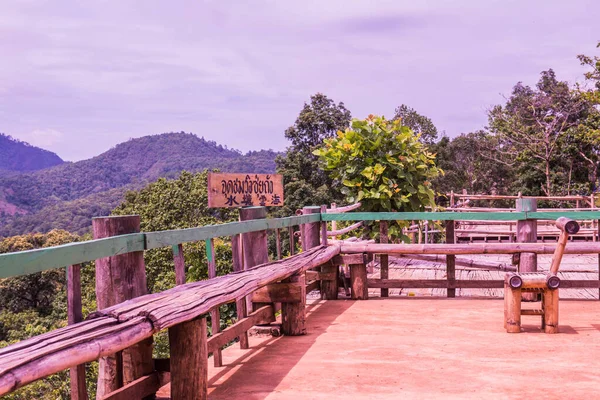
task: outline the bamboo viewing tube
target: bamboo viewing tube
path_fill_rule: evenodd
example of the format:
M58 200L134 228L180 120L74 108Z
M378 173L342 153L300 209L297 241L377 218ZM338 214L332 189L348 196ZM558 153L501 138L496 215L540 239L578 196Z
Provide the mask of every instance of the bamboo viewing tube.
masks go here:
M337 230L327 231L327 236L334 237L336 236L345 234L349 232L362 226L363 224L362 220L345 228Z
M550 270L550 275L556 275L558 271L562 257L565 252L567 242L570 234L576 234L579 230L579 224L575 221L571 219L563 217L561 217L556 220L556 227L561 230L561 231L554 255L553 254Z
M327 212L344 213L359 208L362 204L359 202L354 204L342 207L337 207L330 209L327 210Z
M363 253L412 254L439 254L456 255L479 254L509 254L526 252L540 254L553 254L556 248L556 244L540 243L505 243L461 244L385 244L369 243L363 244L342 242L341 250L342 254ZM596 254L600 253L600 242L588 242L586 243L572 243L564 250L564 254Z

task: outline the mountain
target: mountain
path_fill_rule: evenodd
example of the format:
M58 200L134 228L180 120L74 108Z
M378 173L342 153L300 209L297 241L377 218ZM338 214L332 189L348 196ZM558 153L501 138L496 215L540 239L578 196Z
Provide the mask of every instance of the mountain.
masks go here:
M31 145L25 142L15 139L10 136L0 133L0 170L24 172L25 171L33 171L52 167L64 163L60 157L54 153Z
M276 152L269 150L254 151L245 154L189 133L180 132L148 136L129 140L93 158L73 163L64 163L58 166L38 171L23 173L0 174L0 237L33 232L46 232L53 228L61 228L80 233L88 231L93 216L105 215L121 201L126 190L138 189L160 177L174 178L183 170L194 172L214 168L224 171L237 172L274 173Z

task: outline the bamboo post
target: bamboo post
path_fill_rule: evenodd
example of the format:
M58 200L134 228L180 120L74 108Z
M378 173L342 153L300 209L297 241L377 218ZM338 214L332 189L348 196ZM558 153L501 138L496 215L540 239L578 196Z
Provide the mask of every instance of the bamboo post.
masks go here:
M334 233L337 229L337 221L331 221L332 231L334 231ZM332 213L335 213L337 208L337 204L335 203L331 203L331 209ZM335 234L332 238L334 241L336 238Z
M337 265L333 265L327 264L320 267L321 273L328 274L333 274L334 278L333 280L320 280L320 287L321 299L326 300L338 300L338 294L339 270ZM321 245L327 245L327 226L326 221L322 221L321 226ZM327 206L322 204L321 209L322 214L327 212Z
M137 251L96 260L96 286L97 308L100 310L136 297L147 294L147 285L143 251ZM122 368L116 355L99 358L99 364L97 398L101 398L109 393L118 389L120 382L127 384L152 372L154 368L152 357L152 338L149 338L123 351L122 364L123 377L117 372ZM93 218L92 222L94 239L98 239L125 234L140 232L140 217L136 215L122 216Z
M456 278L455 274L456 264L456 255L446 255L446 272L447 278L449 285L454 283ZM446 244L455 244L455 221L446 221ZM456 296L456 288L447 288L447 297L452 298Z
M537 243L537 220L519 220L517 223L517 241L521 243ZM518 271L522 273L527 272L537 272L537 253L520 253ZM533 198L518 198L516 201L516 212L535 212L537 209L537 200ZM523 301L536 301L538 296L537 293L523 293Z
M520 288L514 289L507 286L506 284L505 289L505 312L506 318L505 322L507 333L519 333L521 330L521 298L522 296Z
M173 327L168 330L170 349L170 365L171 385L170 383L171 398L181 400L204 400L208 398L207 392L208 384L208 371L207 328L206 318L200 318L194 320L182 323Z
M450 194L450 208L454 208L455 206L455 202L454 191L452 190Z
M411 244L415 244L416 240L416 233L414 229L412 226L416 225L415 224L413 219L411 222L411 228L409 228L409 230L411 233Z
M365 261L361 264L350 264L351 295L351 298L355 300L367 300L368 298L367 271ZM364 255L362 259L367 259Z
M185 273L185 262L183 248L183 244L179 244L172 247L174 258L175 273L176 285L180 285L185 284L186 280Z
M67 300L68 324L71 325L82 321L82 305L81 292L80 265L72 265L67 267ZM70 392L72 400L87 400L88 397L86 385L85 364L81 364L74 367L70 368L69 372L70 376Z
M217 277L216 269L216 265L214 247L214 241L212 238L206 240L206 251L208 267L208 275L209 279ZM219 305L210 311L211 319L211 324L212 336L220 332L220 314ZM217 348L213 353L214 367L222 367L222 348Z
M243 262L243 257L241 249L241 235L238 234L231 237L232 249L232 257L233 271L235 272L244 271ZM243 319L247 317L247 307L245 298L241 298L236 300L236 309L237 317L238 321ZM244 331L239 337L240 347L242 349L249 349L248 335L248 331Z
M380 254L380 279L389 279L389 258L388 254ZM388 221L380 221L380 243L386 244L389 243L388 228ZM389 297L389 289L385 288L381 288L381 297Z

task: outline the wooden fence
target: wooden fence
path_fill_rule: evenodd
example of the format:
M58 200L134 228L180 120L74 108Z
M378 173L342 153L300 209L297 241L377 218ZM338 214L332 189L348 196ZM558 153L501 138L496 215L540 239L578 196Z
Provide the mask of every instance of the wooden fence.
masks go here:
M191 391L199 394L195 398L206 398L207 355L212 352L215 365L221 364L220 349L227 343L238 337L241 347L248 346L246 332L252 325L273 321L277 302L281 304L283 334L296 335L304 333L304 307L306 292L319 287L322 299L333 300L338 296L338 265L348 265L350 272L351 298L367 299L369 287L380 288L385 297L389 288L439 287L448 289L448 297L454 297L456 287L500 287L496 281L463 281L455 279L456 254L521 254L521 267L530 267L531 255L553 253L554 245L539 243L464 245L454 243L455 220L517 221L520 226L529 226L538 219L553 220L563 215L578 220L600 218L600 211L542 212L529 211L490 213L425 212L419 213L399 213L329 212L319 207L305 207L299 216L267 220L264 207L241 209L241 221L222 225L160 232L139 232L139 220L132 216L94 219L95 240L36 250L0 255L0 278L38 272L52 268L68 266L69 326L7 347L0 351L0 395L64 369L71 368L72 398L87 399L83 363L100 359L99 398L111 399L140 398L154 393L159 386L171 380L173 399L186 398ZM387 278L387 254L446 254L447 279L423 281L393 280ZM145 275L142 251L161 247L172 247L178 287L161 293L145 294ZM388 244L388 220L417 221L441 221L446 230L446 244ZM328 241L327 221L380 221L380 243L355 244ZM96 259L98 303L100 310L81 322L79 264ZM182 242L206 241L209 280L186 284ZM293 226L300 226L303 253L269 263L267 249L267 230L273 230L277 238L281 229L290 229L290 254L294 253ZM234 274L216 277L213 238L231 235ZM236 302L238 322L220 333L215 325L212 337L207 340L205 314L210 313L213 321L219 321L218 305ZM165 329L169 331L172 358L168 361L151 359L151 335ZM371 254L381 254L381 279L367 279L366 265ZM567 246L567 253L600 253L600 243L574 243ZM599 281L562 281L563 287L599 287ZM277 240L277 259L281 258L281 242ZM533 241L521 234L520 242Z

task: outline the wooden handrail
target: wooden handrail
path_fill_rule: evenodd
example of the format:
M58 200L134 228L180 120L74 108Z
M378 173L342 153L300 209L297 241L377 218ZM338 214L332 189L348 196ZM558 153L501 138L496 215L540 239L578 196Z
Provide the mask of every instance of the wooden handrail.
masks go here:
M339 253L340 249L339 245L317 247L286 259L264 264L251 269L207 280L181 285L167 291L138 297L94 313L89 316L87 321L67 326L0 349L0 395L11 392L27 384L71 367L98 359L125 349L147 338L160 331L194 319L206 313L213 308L250 294L261 287L326 263Z

